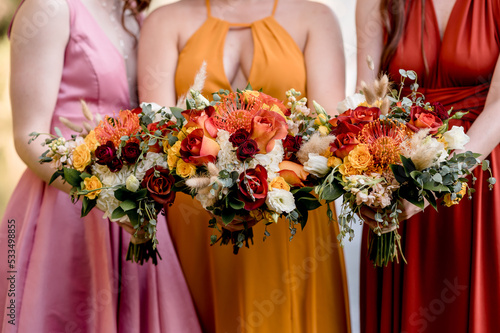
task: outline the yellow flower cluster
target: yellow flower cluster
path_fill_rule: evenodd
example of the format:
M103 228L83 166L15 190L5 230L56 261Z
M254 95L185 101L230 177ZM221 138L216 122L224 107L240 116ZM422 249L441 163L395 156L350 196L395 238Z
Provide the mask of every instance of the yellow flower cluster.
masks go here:
M367 145L363 144L359 144L352 150L349 153L344 159L343 164L339 166L339 170L343 177L343 178L354 175L359 175L368 170L373 164L373 159L371 154ZM334 166L336 162L338 166L339 161L335 160L331 162Z
M89 177L84 179L84 186L85 186L84 190L91 191L93 191L85 195L87 197L92 200L96 198L100 193L101 192L102 184L98 178L94 175L95 176Z
M272 188L278 189L282 189L288 191L290 191L290 187L283 177L279 176L275 178L269 183L269 187L270 191Z
M190 163L185 162L185 161L180 158L179 158L176 165L176 174L184 178L188 178L194 176L196 173L196 166Z
M88 165L90 164L91 160L91 152L89 148L86 143L84 143L74 149L73 154L73 165L75 169L81 172L83 172Z
M98 141L97 140L94 130L93 130L89 132L89 134L84 138L85 143L91 152L94 152L99 145L100 145Z
M167 154L167 161L168 167L171 171L172 170L176 167L177 163L180 158L180 153L179 153L181 146L181 142L179 139L172 147L168 149Z

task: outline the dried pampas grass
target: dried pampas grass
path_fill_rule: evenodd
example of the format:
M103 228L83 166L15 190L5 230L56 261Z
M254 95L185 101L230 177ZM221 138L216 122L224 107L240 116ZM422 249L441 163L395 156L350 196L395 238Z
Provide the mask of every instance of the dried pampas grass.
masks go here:
M193 85L188 89L188 93L185 94L179 97L178 101L176 106L179 108L185 109L186 104L187 94L192 90L202 91L203 87L204 87L207 75L206 68L207 65L205 60L203 62L200 68L195 77Z
M314 153L320 155L324 153L328 149L330 144L335 140L335 136L331 135L326 136L322 136L318 133L315 133L311 136L310 140L303 144L299 151L297 153L297 157L302 164L306 163L309 159L309 154Z

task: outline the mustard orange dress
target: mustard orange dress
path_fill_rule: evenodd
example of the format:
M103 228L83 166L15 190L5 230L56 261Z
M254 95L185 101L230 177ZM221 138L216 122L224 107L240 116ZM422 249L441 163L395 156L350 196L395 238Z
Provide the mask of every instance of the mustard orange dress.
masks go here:
M167 219L172 239L176 249L204 331L225 333L244 332L350 332L346 277L343 253L336 238L338 231L337 224L328 222L325 206L311 213L304 231L298 230L293 240L289 241L290 234L288 222L283 219L267 228L271 235L263 242L264 226L261 222L254 227L254 244L234 255L231 246L209 245L213 230L208 228L209 215L196 200L187 195L181 194L167 211ZM179 56L175 84L178 97L186 93L203 61L207 62L207 78L204 89L205 95L224 89L232 90L223 67L223 51L226 34L233 26L245 26L251 29L255 48L249 81L254 89L261 89L272 96L284 99L286 90L293 88L305 92L306 82L306 71L303 54L287 31L274 19L275 3L272 15L249 24L232 24L211 16L209 0L207 0L207 19L189 40Z

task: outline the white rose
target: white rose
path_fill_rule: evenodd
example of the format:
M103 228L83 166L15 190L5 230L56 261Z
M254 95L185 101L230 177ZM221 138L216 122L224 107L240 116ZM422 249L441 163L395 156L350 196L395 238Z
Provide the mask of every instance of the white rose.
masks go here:
M360 104L364 102L366 102L366 100L365 96L359 93L355 93L354 95L349 96L344 100L338 103L337 108L339 114L343 113L348 110L351 109L355 109Z
M308 161L304 163L304 170L318 177L322 177L326 175L330 170L328 166L328 159L325 157L315 153L311 153L310 152Z
M285 213L289 213L296 208L295 203L294 195L290 192L282 189L274 189L271 191L269 191L266 199L266 203L269 208L274 211L280 214Z
M448 131L443 134L443 137L446 141L448 145L448 148L454 150L459 150L464 149L464 147L470 140L470 138L466 135L462 126L453 126L451 130Z
M138 189L140 185L140 184L137 178L132 174L131 174L127 177L126 182L126 187L129 191L136 192Z

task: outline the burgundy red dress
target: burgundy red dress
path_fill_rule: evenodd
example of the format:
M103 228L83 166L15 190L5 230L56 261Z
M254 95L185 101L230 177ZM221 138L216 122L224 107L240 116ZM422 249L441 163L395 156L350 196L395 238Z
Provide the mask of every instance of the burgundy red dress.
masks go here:
M476 168L474 172L477 179L472 200L463 199L459 205L448 208L440 205L438 214L430 207L424 212L401 224L400 232L403 240L403 251L409 264L392 264L385 268L374 268L366 256L366 245L367 227L364 231L361 267L361 304L362 332L500 332L500 187L498 183L491 192L486 181L489 175ZM423 35L424 53L421 49L422 0L414 0L407 8L409 12L404 34L388 69L394 81L399 82L399 68L416 70L427 101L439 101L449 108L471 111L463 119L454 123L468 129L483 109L499 54L500 46L500 0L457 0L450 17L442 41L440 35L432 1L425 1L425 27ZM488 158L495 176L500 178L500 147L498 144ZM429 70L426 74L423 53L426 58Z

